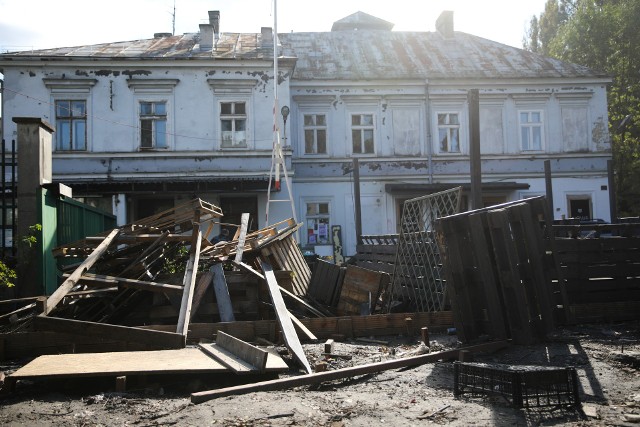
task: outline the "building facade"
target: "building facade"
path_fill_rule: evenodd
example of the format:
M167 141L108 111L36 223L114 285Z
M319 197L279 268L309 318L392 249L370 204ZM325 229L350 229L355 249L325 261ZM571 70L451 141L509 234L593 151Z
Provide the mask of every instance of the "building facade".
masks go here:
M256 34L220 33L220 14L210 11L208 24L200 25L200 32L178 36L157 33L153 39L0 55L0 70L4 76L4 140L14 139L15 128L10 117L40 117L54 125L53 179L73 188L74 196L114 212L123 224L196 196L222 207L226 222L238 225L241 212L252 213L252 229L265 227L268 204L270 224L292 216L290 203L269 203L267 191L272 163L274 128L278 127L291 186L270 194L272 199L288 200L288 189L292 192L297 220L304 223L299 242L324 255L332 243L331 227L340 224L345 255L354 254L356 245L353 158L358 158L363 234L396 234L403 200L461 185L468 191L470 180L469 90L479 91L480 142L483 202L488 205L545 194L544 162L552 164L554 216L610 219L607 162L611 159L606 94L609 77L596 71L541 56L453 30L453 13L445 12L439 17L436 32L394 32L391 23L360 12L336 22L330 32L279 34L277 41L278 66L273 67L274 38L269 27ZM290 115L283 118L278 109L288 105ZM274 108L276 92L280 106Z

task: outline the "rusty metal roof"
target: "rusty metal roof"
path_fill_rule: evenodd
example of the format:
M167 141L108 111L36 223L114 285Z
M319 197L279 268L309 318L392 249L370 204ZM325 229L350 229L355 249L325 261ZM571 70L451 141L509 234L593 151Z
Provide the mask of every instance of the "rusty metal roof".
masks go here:
M268 41L269 48L262 47L262 33L226 33L220 34L220 38L215 49L201 49L199 43L199 33L187 33L183 35L165 36L148 39L92 45L17 52L0 55L0 60L4 57L31 57L64 58L119 59L135 58L140 59L191 59L195 58L212 59L273 59L272 40Z
M450 39L437 32L402 32L382 30L359 30L278 34L282 47L281 56L297 58L293 79L302 80L437 79L496 79L609 77L603 73L582 66L561 61L457 31ZM142 60L165 59L272 59L272 40L264 40L261 33L222 33L215 49L206 51L199 46L199 32L181 35L160 37L151 39L73 47L17 52L0 55L0 63L9 59L44 58L51 59L138 59Z
M606 75L582 66L561 61L457 31L452 38L445 38L438 32L354 31L334 31L318 33L293 33L280 35L284 55L298 57L294 77L299 80L332 79L360 80L365 79L429 79L498 78L502 79L576 77L606 77Z

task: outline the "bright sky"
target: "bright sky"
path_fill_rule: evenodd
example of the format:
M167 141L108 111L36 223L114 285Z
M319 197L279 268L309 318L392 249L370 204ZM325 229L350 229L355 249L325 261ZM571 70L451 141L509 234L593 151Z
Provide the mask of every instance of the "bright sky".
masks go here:
M273 0L112 0L101 2L86 0L0 0L0 52L83 45L151 38L155 32L172 32L173 9L175 1L175 34L198 32L199 24L207 22L209 10L219 10L221 15L221 32L260 32L261 27L274 27ZM394 31L435 31L435 20L443 10L454 10L454 30L468 33L516 47L521 47L525 31L532 16L541 14L546 0L307 0L277 0L277 32L301 32L330 31L333 22L359 11L381 18L395 24Z

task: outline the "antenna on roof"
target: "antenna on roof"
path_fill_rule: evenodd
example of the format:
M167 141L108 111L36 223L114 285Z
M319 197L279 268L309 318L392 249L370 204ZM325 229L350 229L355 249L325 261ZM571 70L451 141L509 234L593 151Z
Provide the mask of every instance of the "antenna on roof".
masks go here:
M172 20L172 35L175 35L175 23L176 11L175 0L174 1L173 9Z

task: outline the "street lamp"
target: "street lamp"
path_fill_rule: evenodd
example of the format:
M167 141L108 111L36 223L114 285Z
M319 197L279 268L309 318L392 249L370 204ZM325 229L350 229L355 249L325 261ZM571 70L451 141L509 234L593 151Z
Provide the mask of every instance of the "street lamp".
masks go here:
M285 148L287 144L286 129L286 124L288 116L290 112L290 111L289 107L285 105L281 109L281 113L283 118L284 126L283 135L284 133L284 142Z

